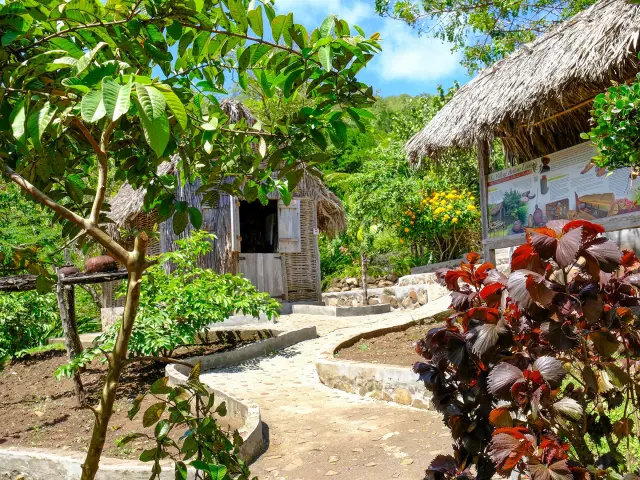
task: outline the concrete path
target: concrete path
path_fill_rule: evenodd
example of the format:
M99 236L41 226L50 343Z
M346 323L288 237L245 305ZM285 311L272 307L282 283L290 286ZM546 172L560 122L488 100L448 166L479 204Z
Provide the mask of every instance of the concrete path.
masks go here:
M320 338L303 342L269 357L260 358L237 366L206 372L201 378L241 398L249 399L260 406L270 443L266 451L252 466L252 473L261 479L314 480L329 477L372 480L396 478L418 480L423 478L425 468L435 455L450 452L451 437L438 414L390 403L369 400L326 387L318 381L314 360L323 346L334 344L363 330L405 323L413 318L426 318L447 308L450 300L441 299L411 312L401 311L377 316L340 318L305 315L291 315L282 317L279 322L289 327L316 325Z

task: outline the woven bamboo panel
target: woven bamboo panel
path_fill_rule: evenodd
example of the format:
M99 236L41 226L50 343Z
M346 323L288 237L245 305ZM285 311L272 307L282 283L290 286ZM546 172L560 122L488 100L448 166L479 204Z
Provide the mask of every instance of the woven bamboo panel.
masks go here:
M282 254L285 258L288 293L288 299L291 301L314 300L320 300L317 280L319 277L319 260L316 245L317 239L313 232L315 226L315 217L314 213L315 203L312 199L300 199L300 223L301 245L301 253L292 253Z

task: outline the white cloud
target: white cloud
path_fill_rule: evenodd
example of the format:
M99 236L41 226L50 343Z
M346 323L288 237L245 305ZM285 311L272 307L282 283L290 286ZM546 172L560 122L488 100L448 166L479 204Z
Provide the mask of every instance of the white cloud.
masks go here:
M349 25L358 24L367 18L375 15L374 7L372 2L334 0L275 0L275 7L280 12L293 12L295 22L304 24L307 28L315 28L330 14L335 14L340 18L345 20Z
M294 12L294 21L304 24L309 30L318 26L328 14L334 14L345 20L351 25L360 25L369 34L379 31L381 35L383 51L373 60L368 69L383 82L403 81L433 83L456 74L465 74L460 65L460 54L452 53L450 45L429 37L419 37L415 31L401 21L381 18L375 12L373 0L275 0L276 9L281 13Z
M382 79L388 81L398 80L417 81L431 81L447 77L462 71L460 64L460 54L451 52L451 46L437 39L426 37L418 37L415 31L399 21L386 19L383 24L380 32L382 37L382 52L373 64Z

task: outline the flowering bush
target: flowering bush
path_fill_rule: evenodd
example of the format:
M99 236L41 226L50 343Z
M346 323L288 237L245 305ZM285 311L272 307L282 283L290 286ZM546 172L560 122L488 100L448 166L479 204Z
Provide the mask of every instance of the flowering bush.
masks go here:
M478 228L480 215L476 203L476 199L472 193L467 190L436 190L420 195L416 204L409 206L397 222L398 234L402 242L421 244L434 254L435 261L442 261L456 258L474 246L474 241L478 241L478 236L469 234Z
M458 312L448 318L445 326L432 329L416 347L426 361L413 367L433 395L434 404L452 433L454 456L439 456L431 463L425 479L490 479L496 472L506 477L515 472L533 480L638 479L638 456L632 453L637 448L640 366L640 319L630 308L639 306L640 262L633 252L620 252L617 245L602 235L603 227L582 220L549 222L546 228L528 230L527 243L514 251L508 278L488 263L478 265L479 255L470 253L458 269L438 271L439 280L451 291L452 307Z

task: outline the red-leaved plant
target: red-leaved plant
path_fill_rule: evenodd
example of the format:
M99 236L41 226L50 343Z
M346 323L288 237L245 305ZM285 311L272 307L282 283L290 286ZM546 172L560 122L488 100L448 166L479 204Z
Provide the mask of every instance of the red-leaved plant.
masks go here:
M637 479L638 459L631 454L630 439L640 436L638 417L640 338L640 321L633 310L639 305L640 263L634 253L620 251L616 244L605 237L602 226L581 220L549 222L548 227L528 230L527 243L514 250L510 276L505 276L489 263L479 264L479 254L469 254L458 269L438 271L438 278L451 291L452 305L456 312L447 319L445 326L431 329L416 349L427 360L413 366L433 396L433 403L452 433L454 456L436 456L426 473L426 479L490 479L496 472L507 477L515 472L533 480L578 480L594 478Z

